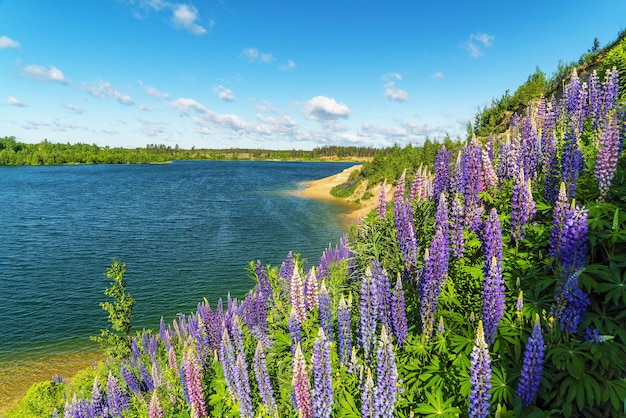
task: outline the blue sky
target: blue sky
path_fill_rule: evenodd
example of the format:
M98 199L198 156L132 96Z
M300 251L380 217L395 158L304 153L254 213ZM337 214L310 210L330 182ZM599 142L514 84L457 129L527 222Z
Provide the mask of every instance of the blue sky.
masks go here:
M425 138L464 135L468 120L472 120L478 109L509 90L514 91L539 66L549 77L560 61L571 62L591 47L596 36L604 46L626 27L626 2L621 0L516 2L323 0L319 1L163 0L0 0L0 136L14 136L20 141L36 143L46 139L50 141L132 147L150 144L204 148L248 147L270 149L307 149L327 145L389 146L421 143Z

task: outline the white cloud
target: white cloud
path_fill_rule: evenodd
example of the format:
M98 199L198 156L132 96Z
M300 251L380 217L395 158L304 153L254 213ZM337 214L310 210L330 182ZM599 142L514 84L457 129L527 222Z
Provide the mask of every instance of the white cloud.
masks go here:
M78 114L82 114L85 112L84 109L72 104L66 104L62 106L64 107L64 108L74 113Z
M160 92L155 88L154 87L145 85L140 79L138 82L142 87L147 95L154 98L159 99L167 99L170 97L169 94Z
M297 122L287 115L283 115L276 117L268 117L258 114L257 119L262 123L254 128L256 132L262 135L271 135L292 136L296 134L299 130Z
M430 78L435 79L443 79L444 77L444 76L443 72L436 72L432 74L431 73Z
M395 85L394 81L390 81L385 84L385 91L383 95L393 101L404 102L408 100L409 96L407 91L399 89Z
M395 79L399 81L403 79L402 78L401 74L397 73L389 72L382 76L383 81L386 81Z
M133 99L129 96L122 93L117 90L108 82L100 80L93 85L83 84L83 89L93 96L98 98L105 99L113 99L124 105L133 105L134 103Z
M233 92L229 89L221 85L217 86L212 89L219 99L223 101L230 102L234 101L235 99Z
M478 58L484 54L483 49L491 47L495 41L495 36L484 33L479 33L475 34L470 34L469 39L465 42L461 44L466 51L474 58Z
M324 96L316 96L305 103L302 112L303 116L308 119L322 121L331 121L343 118L347 118L350 116L351 112L348 106L342 103L338 103L335 99Z
M188 116L193 113L202 114L207 113L207 109L201 104L193 99L187 98L179 98L169 103L169 105L179 112L181 115Z
M276 113L276 108L269 102L264 100L259 103L255 105L255 109L260 112L267 113Z
M287 63L288 64L283 65L279 67L281 71L287 71L294 70L297 66L297 64L293 61L289 59Z
M53 66L49 68L43 66L35 65L26 65L23 70L23 75L26 77L34 80L58 82L63 84L67 84L68 82L61 70Z
M193 6L188 5L184 4L179 4L175 6L173 13L172 20L175 26L181 28L185 29L191 33L196 35L200 35L205 33L208 31L205 28L197 24L196 22L199 18L198 14L198 10Z
M245 58L252 62L270 63L275 60L275 59L271 53L264 53L255 48L246 48L241 52L240 56Z
M16 48L20 46L19 42L15 41L10 38L6 36L0 36L0 49L9 48Z
M7 96L6 102L9 106L22 107L26 107L26 105L14 97L12 96Z

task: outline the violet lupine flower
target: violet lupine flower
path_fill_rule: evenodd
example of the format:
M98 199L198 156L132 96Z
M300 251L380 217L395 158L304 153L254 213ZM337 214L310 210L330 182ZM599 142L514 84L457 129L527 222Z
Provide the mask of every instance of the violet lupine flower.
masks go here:
M462 149L457 152L456 160L452 172L451 176L450 191L452 193L458 193L463 194L463 158L462 160L463 153Z
M360 343L364 351L365 358L368 360L373 353L375 341L375 336L378 312L378 295L370 266L368 266L361 283L360 316L360 325L359 329Z
M495 171L493 167L492 159L489 156L487 150L483 149L482 152L482 163L483 181L485 189L487 190L496 186L498 182L498 179Z
M270 382L270 378L267 369L267 365L263 347L259 340L255 351L254 362L254 368L256 380L260 395L266 411L269 416L277 416L277 405L274 397L274 393Z
M521 160L519 165L523 167L525 175L527 179L535 179L537 174L538 156L539 148L538 139L539 141L537 130L533 125L531 114L533 108L529 107L528 111L522 122L522 126L521 149L524 151L518 155Z
M576 206L567 211L563 224L559 257L563 278L570 278L575 272L585 267L588 236L587 215L587 211L577 206Z
M292 385L294 389L294 394L299 415L300 418L313 418L310 391L309 379L306 370L306 362L304 358L300 344L297 343L293 361L293 376Z
M437 328L437 332L440 334L445 332L445 329L444 320L442 316L440 316L439 319L438 327Z
M521 315L523 308L524 305L523 292L524 291L520 290L518 296L515 306L515 310L517 315Z
M197 363L197 359L195 351L192 347L189 347L185 354L185 378L189 400L191 407L191 414L192 418L207 417L207 412L203 392L201 381L200 371Z
M560 253L560 249L562 238L562 232L566 216L569 209L565 183L561 182L558 196L555 203L552 225L553 225L548 253L550 257L558 258Z
M149 418L162 418L162 408L159 400L156 391L153 391L151 398L151 400L149 406Z
M437 204L441 193L448 193L450 189L450 156L444 144L442 145L436 156L435 163L435 175L433 183L433 194L435 197L435 201Z
M107 406L105 397L103 392L100 388L97 378L94 378L93 388L92 391L91 412L93 417L104 417Z
M228 328L223 328L223 335L221 339L221 344L219 352L219 358L223 371L225 381L230 394L235 400L237 396L234 373L235 365L235 351L228 332ZM184 383L183 387L186 391L186 386Z
M426 195L425 187L426 177L427 177L425 168L421 164L414 175L413 181L411 185L410 192L410 202L418 202L424 200Z
M161 373L157 362L153 362L155 363L152 363L151 371L151 375L154 386L155 389L159 387L163 384L161 376Z
M496 208L492 208L484 224L481 236L481 240L484 257L484 267L483 272L486 277L489 273L492 260L492 256L496 258L497 263L501 266L502 262L503 246L501 222L500 222Z
M485 340L487 344L493 343L498 325L499 321L504 314L505 295L504 294L505 288L502 276L502 270L501 263L498 262L494 255L489 264L489 271L485 278L485 282L483 292L483 310L484 332Z
M273 293L272 289L265 266L262 265L260 260L257 260L255 267L255 272L257 279L258 286L264 299L267 301L271 299Z
M456 193L451 206L450 223L449 232L452 255L457 259L462 258L464 253L464 239L463 232L464 222L463 205L460 200L459 193Z
M555 148L554 127L556 119L556 107L552 101L548 102L546 100L545 111L541 133L541 148L540 146L541 154L541 164L544 173L547 173L550 161L556 152Z
M299 322L302 323L306 318L305 296L304 293L304 284L298 268L297 264L294 265L293 273L290 282L290 300L292 307Z
M315 267L311 267L306 277L304 289L306 306L307 310L312 311L319 307L319 296L318 285L319 283L316 275L316 271Z
M361 394L361 416L365 418L375 418L374 399L374 384L371 370L368 366L367 373Z
M137 337L131 337L131 360L133 364L140 360L141 358L141 352L137 342Z
M495 156L495 145L496 137L494 134L490 134L485 145L485 149L490 160L493 161Z
M532 195L530 179L526 179L524 171L520 170L515 182L513 189L511 208L511 220L510 218L511 235L514 240L519 243L524 237L526 224L531 220L535 213L535 204Z
M521 399L524 407L528 406L532 404L539 388L543 366L545 353L544 342L539 319L539 315L537 313L532 333L528 339L524 354L520 380L518 385L517 392Z
M587 310L591 302L588 296L578 285L578 280L582 269L576 272L568 279L563 287L562 292L557 297L557 305L563 306L559 316L560 327L563 332L572 333L576 333L580 325L587 314Z
M383 182L378 196L377 215L379 219L384 219L386 216L386 193L385 182Z
M312 360L313 366L313 375L314 384L312 394L312 404L313 416L317 418L330 418L332 410L333 399L332 376L330 352L330 342L326 337L322 328L320 327L318 334L313 347L313 356Z
M576 70L574 69L569 81L565 86L563 99L565 106L565 114L569 128L572 132L577 140L579 139L582 132L585 115L587 96L586 84L581 82Z
M602 85L602 112L600 116L603 122L609 113L616 108L617 104L619 84L619 74L615 66L605 74L605 79Z
M466 146L463 150L462 163L463 167L462 192L464 196L464 205L465 221L472 231L478 232L481 222L481 216L484 210L482 203L479 197L479 193L484 191L484 185L482 171L482 162L481 160L482 150L475 136Z
M337 315L338 319L338 342L339 356L341 364L347 365L349 361L352 349L352 334L350 314L350 310L342 294L338 307Z
M417 260L417 249L418 245L413 222L413 215L410 204L411 203L404 200L405 171L398 181L394 197L394 220L401 254L406 267L415 265Z
M585 330L585 334L584 336L585 340L591 344L599 344L603 343L612 339L613 337L609 335L604 335L600 334L600 331L596 328L592 329L588 327Z
M124 393L112 373L110 371L107 381L107 401L108 411L109 415L113 416L117 416L121 417L124 411L128 409L130 401L128 397Z
M234 376L240 415L241 417L248 418L254 417L254 412L252 404L247 364L243 351L236 354L236 359L234 371Z
M448 243L449 239L449 214L447 194L443 192L440 197L439 195L437 208L435 216L435 229L441 229L444 238Z
M383 418L386 417L391 418L394 416L395 404L399 389L397 368L395 362L395 357L391 340L386 328L382 327L377 353L377 362L376 385L374 389L374 416Z
M133 393L138 393L145 390L144 389L141 383L133 371L129 369L127 364L123 363L121 367L120 371L124 381L128 387Z
M301 343L302 339L301 334L301 329L300 322L297 317L293 308L292 308L289 316L288 323L288 327L291 339L291 346L292 354L295 353L295 349L296 345Z
M478 321L478 325L477 334L474 347L470 356L470 383L471 389L469 401L470 405L468 410L470 418L484 418L488 417L489 413L491 393L489 391L491 388L491 359L486 341L485 341L482 321Z
M328 291L326 287L325 282L322 283L319 295L319 316L320 324L329 340L333 341L333 328L331 312L331 308L330 297Z
M561 175L562 179L566 184L568 196L575 197L578 178L583 168L583 159L578 140L574 133L568 129L565 133L563 141L562 150Z
M440 227L436 232L429 249L425 254L425 257L418 289L421 297L420 306L420 312L422 327L422 331L425 335L427 339L431 337L433 333L439 295L441 291L441 286L447 275L449 258L449 245L443 234L442 230Z
M378 306L378 317L380 320L381 324L389 328L391 325L391 287L389 278L381 263L373 259L370 263L375 288L377 294L376 298Z
M155 386L151 373L143 363L139 365L139 370L141 378L141 385L144 390L145 391L149 392L153 390L154 390Z
M408 336L408 329L406 315L406 311L404 293L401 277L402 276L398 275L395 286L391 293L391 311L393 331L397 343L399 347L402 347Z
M293 276L294 264L294 260L293 255L290 250L286 258L281 264L278 275L279 282L283 282L283 290L286 291L289 289L289 282Z
M600 192L600 201L605 198L610 186L616 170L618 158L620 153L620 147L619 128L615 114L607 116L605 125L601 133L600 138L595 169L595 178L597 179Z
M150 358L154 363L156 360L158 344L158 340L156 336L148 332L143 331L142 336L142 346L144 351Z
M595 69L588 79L588 96L589 108L588 110L591 117L592 123L594 130L598 128L600 123L600 119L602 112L602 90L599 78Z

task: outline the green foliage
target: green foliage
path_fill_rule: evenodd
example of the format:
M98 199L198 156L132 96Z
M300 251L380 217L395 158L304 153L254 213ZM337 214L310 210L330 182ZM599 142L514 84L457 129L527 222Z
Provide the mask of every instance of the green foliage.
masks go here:
M65 388L65 384L58 382L47 381L37 383L31 386L22 400L18 404L16 408L7 412L6 418L37 418L45 416L52 416L53 410L63 411L65 401L63 396Z
M110 285L103 293L113 299L113 302L107 301L100 303L101 308L107 312L110 328L102 329L100 336L91 337L94 341L98 342L106 355L119 360L128 357L131 351L131 320L134 301L130 294L126 292L126 281L124 277L127 266L114 259L112 264L106 272L106 276L111 280Z

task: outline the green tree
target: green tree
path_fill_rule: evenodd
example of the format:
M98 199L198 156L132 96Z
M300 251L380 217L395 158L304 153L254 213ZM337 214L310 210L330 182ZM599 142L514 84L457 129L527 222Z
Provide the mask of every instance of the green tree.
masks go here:
M108 312L108 318L111 328L101 329L101 335L91 337L92 340L98 342L106 355L118 359L127 358L131 352L131 318L134 301L130 294L126 292L126 281L124 277L127 265L121 264L119 260L113 259L113 262L106 272L106 276L111 279L110 286L103 292L108 296L112 298L113 302L107 301L99 303L102 309Z

